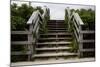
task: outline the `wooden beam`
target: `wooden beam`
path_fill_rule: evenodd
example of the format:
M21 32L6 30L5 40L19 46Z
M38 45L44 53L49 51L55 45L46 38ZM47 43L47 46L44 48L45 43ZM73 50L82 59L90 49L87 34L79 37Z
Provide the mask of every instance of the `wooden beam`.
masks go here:
M87 34L95 33L95 31L86 30L84 31L80 31L80 33Z
M32 21L38 16L36 16L38 11L34 11L31 16L27 22L27 24L31 24L35 22Z
M84 43L85 41L85 43L88 42L95 42L95 40L81 40L79 41Z
M39 25L39 18L38 18L35 25L33 29L33 33L37 31L36 30Z
M22 45L31 44L31 42L27 41L12 41L11 44L18 45Z
M27 52L21 51L14 51L10 53L12 54L10 55L27 55L31 54L31 51L25 51Z
M83 52L87 52L90 51L88 52L95 51L95 49L94 49L84 49L80 50Z
M27 31L11 31L11 34L31 34L31 32Z

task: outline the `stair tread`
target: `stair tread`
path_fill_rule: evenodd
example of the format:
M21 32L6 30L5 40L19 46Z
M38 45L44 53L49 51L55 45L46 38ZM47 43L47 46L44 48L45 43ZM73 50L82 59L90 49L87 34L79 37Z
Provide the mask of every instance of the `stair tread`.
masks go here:
M65 28L49 28L52 29L68 29L64 27Z
M40 34L41 35L72 35L72 33L64 32L60 33L62 32L58 33L52 33Z
M50 31L69 31L67 30L47 30Z
M36 48L36 50L53 50L64 49L70 49L72 47L51 47L53 48L49 47L45 47L41 48Z
M71 39L73 38L69 37L58 38L54 37L56 38L53 37L51 38L39 38L39 40L42 40L51 39L49 40L54 39Z
M48 28L48 30L68 30L65 28Z
M38 43L36 44L71 44L71 42L59 41L61 42L50 42Z
M60 52L56 53L45 53L39 54L35 54L34 57L40 57L53 56L64 56L73 55L77 55L77 53L65 52Z

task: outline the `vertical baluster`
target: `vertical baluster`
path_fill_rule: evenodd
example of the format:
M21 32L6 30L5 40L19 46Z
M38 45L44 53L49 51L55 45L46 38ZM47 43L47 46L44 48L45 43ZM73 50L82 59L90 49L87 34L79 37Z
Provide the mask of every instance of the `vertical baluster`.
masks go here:
M79 31L80 31L79 34L79 57L82 57L83 55L82 48L83 50L83 43L81 42L83 39L83 35L84 34L80 33L82 30L81 24L79 27Z
M28 49L31 53L31 54L28 55L28 61L32 60L31 59L32 52L33 50L32 48L31 50L33 38L32 29L33 31L33 25L31 23L29 26L29 32L31 32L31 34L28 34L28 42L30 42L30 44L28 44Z
M31 6L31 1L29 1L29 6Z

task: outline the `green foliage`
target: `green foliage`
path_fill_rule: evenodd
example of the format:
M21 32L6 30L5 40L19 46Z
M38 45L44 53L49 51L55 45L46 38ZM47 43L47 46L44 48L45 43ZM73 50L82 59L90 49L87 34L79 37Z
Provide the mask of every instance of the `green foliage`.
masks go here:
M79 9L81 10L77 10L77 11L79 14L82 20L85 24L87 26L84 26L88 28L86 29L94 29L95 25L95 11L91 9L85 10L87 9Z
M43 33L47 33L48 29L46 28L48 20L50 20L50 10L49 9L45 10L47 11L47 13L45 17L44 18L42 28Z
M95 27L95 11L91 9L82 9L78 10L80 9L74 10L76 9L71 9L71 14L73 11L77 12L84 23L85 24L84 28L85 26L85 29L94 29ZM78 44L76 40L76 39L73 38L72 44L70 46L72 47L71 51L73 52L77 52L78 48ZM73 22L74 21L70 21L70 26L71 26L69 31L73 32L73 27L74 29ZM68 19L67 15L67 13L68 15L67 10L65 10L65 21L68 25L67 21L68 23ZM73 37L74 37L74 36L73 35Z
M24 29L25 27L25 19L19 16L11 16L11 30L26 30Z
M95 28L95 10L89 9L80 9L74 10L76 9L71 9L71 14L73 11L77 12L84 23L85 25L81 28L92 30L96 29ZM66 16L67 11L65 11L65 22L67 19L67 14Z
M71 52L77 52L78 50L78 44L74 38L71 45L72 49L71 47Z
M65 11L65 23L69 22L68 21L68 14L66 9Z
M40 6L38 6L37 5L36 10L40 10L39 11L42 15L44 12Z
M38 6L39 7L34 8L31 6L26 5L28 4L23 4L20 6L16 6L18 5L14 3L14 4L11 5L11 30L23 30L28 29L26 27L26 23L30 17L33 12L37 10L39 10L42 15L43 13L43 12L42 8Z

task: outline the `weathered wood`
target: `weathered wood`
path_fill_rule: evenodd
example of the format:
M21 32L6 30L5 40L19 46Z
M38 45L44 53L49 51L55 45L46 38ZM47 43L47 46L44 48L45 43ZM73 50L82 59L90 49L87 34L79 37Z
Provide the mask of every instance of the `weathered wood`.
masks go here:
M33 29L33 33L35 33L37 28L39 25L39 19L37 19L36 23Z
M46 11L46 7L43 8L44 12L42 15L42 18L44 18L47 12Z
M62 41L58 42L47 42L41 43L37 43L37 45L48 45L53 44L51 45L55 44L53 45L58 44L71 44L71 42L67 42Z
M71 47L67 47L63 46L65 47L51 47L53 48L48 47L40 48L36 48L36 50L40 50L38 51L45 50L65 50L73 48Z
M36 30L36 37L38 40L39 36L39 25Z
M38 11L34 11L31 16L27 22L27 24L32 24L34 19L35 19L37 15L36 16L37 12Z
M90 52L95 51L95 49L81 49L82 52L88 52L86 51Z
M40 34L41 35L72 35L72 33L64 32L57 33L55 32L56 33L52 33Z
M30 1L29 1L29 5L30 7L32 2Z
M65 52L60 52L58 53L48 53L44 54L46 53L42 54L37 54L33 56L35 57L45 57L58 56L66 56L77 55L77 53L73 53Z
M87 34L92 34L96 32L94 31L86 30L84 31L80 31L80 33Z
M32 53L29 51L14 51L10 53L12 54L10 55L28 55Z
M27 22L28 26L29 24L29 30L27 31L12 31L11 34L24 34L28 35L28 41L12 41L11 44L14 45L24 45L22 46L28 49L28 51L17 51L19 52L15 51L10 54L15 55L28 55L28 60L30 61L32 57L32 54L34 57L35 52L36 44L35 46L36 40L38 37L40 26L39 28L40 24L42 25L44 21L45 17L47 13L47 8L44 8L44 12L42 16L39 11L39 10L33 12L28 21ZM29 2L29 6L31 6L31 2ZM41 19L43 20L40 20ZM37 36L34 36L35 35Z
M80 26L77 26L76 22L74 20L74 23L73 23L75 27L77 32L79 33L80 32L78 27Z
M30 44L32 42L28 41L12 41L11 44L14 45L23 45Z
M11 34L30 34L32 32L26 31L11 31Z
M79 38L75 30L74 29L74 34L78 42L79 42Z
M85 42L83 43L90 42L95 42L95 40L80 40L80 42Z
M81 25L85 25L84 24L80 17L78 13L73 12L73 15L75 19L77 22L77 24Z
M70 30L70 26L71 14L69 7L66 8L68 15L67 14L68 18L68 30Z

